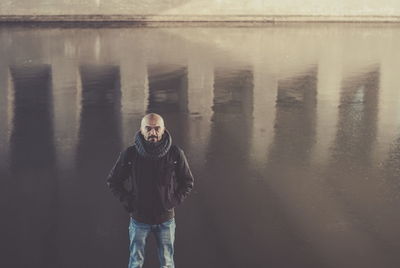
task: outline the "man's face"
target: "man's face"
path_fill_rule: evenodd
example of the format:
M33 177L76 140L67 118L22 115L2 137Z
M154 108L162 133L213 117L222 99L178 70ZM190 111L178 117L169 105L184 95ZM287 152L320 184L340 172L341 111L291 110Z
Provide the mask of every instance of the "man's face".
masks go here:
M152 142L156 142L160 141L164 133L165 129L165 127L162 119L160 118L155 117L152 117L148 118L144 118L141 125L141 133L147 141Z

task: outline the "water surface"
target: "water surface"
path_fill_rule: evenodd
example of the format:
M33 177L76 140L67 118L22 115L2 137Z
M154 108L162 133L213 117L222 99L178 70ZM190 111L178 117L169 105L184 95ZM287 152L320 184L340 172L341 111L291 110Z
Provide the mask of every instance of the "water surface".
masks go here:
M126 267L128 259L128 216L106 187L105 180L119 152L131 143L143 115L148 112L157 112L163 115L174 142L184 149L196 180L193 194L177 210L176 267L308 267L364 267L400 267L400 230L400 198L400 81L397 76L400 65L400 27L393 25L343 24L278 24L262 27L68 27L43 25L35 27L4 25L0 26L0 200L2 215L0 267ZM158 267L154 239L150 238L145 268Z

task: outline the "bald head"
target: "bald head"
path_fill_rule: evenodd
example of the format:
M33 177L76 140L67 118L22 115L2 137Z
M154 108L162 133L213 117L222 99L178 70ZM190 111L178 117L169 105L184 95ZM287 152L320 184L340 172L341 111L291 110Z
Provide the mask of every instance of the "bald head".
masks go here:
M158 114L154 113L149 113L142 118L140 131L143 136L144 136L145 140L152 142L156 142L160 141L165 130L165 127L163 118Z

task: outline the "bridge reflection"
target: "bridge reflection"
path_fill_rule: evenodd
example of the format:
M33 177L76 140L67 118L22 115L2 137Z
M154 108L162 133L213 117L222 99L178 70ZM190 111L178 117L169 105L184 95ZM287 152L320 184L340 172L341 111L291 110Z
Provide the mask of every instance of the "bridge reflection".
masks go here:
M183 267L191 262L185 258L196 252L196 267L221 267L221 263L227 266L260 266L267 259L270 266L345 267L391 266L400 263L392 250L397 243L397 224L400 220L396 213L399 152L399 82L395 72L399 58L392 47L390 54L381 48L368 53L388 35L376 31L370 46L354 29L341 36L333 30L316 30L317 34L305 31L311 39L304 40L291 28L284 36L272 29L262 29L229 35L222 29L184 29L184 37L173 29L69 29L5 30L0 30L0 54L4 59L0 64L0 175L4 184L0 193L4 215L5 263L14 262L21 266L48 267L108 267L125 265L126 215L104 186L105 177L120 150L130 144L144 114L151 111L162 114L175 143L184 148L197 179L196 188L192 198L179 209L181 214L177 247ZM353 48L363 44L352 56L342 40L348 40ZM337 44L315 43L322 35ZM35 245L29 252L19 250L24 243ZM346 253L355 251L365 258L352 258ZM391 35L395 44L400 43L396 32ZM288 252L294 252L291 259L286 258ZM340 58L343 52L350 59ZM198 245L187 241L202 241ZM149 258L149 265L157 265Z

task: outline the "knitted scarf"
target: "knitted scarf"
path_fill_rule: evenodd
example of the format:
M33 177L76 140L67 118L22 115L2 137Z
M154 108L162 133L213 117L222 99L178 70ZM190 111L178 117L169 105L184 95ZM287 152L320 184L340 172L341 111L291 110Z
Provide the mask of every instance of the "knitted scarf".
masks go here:
M168 131L166 129L160 141L158 142L153 143L153 142L146 141L140 131L139 131L135 134L135 138L134 142L136 146L138 153L142 156L147 158L151 158L155 159L160 158L167 154L172 144L172 139Z

